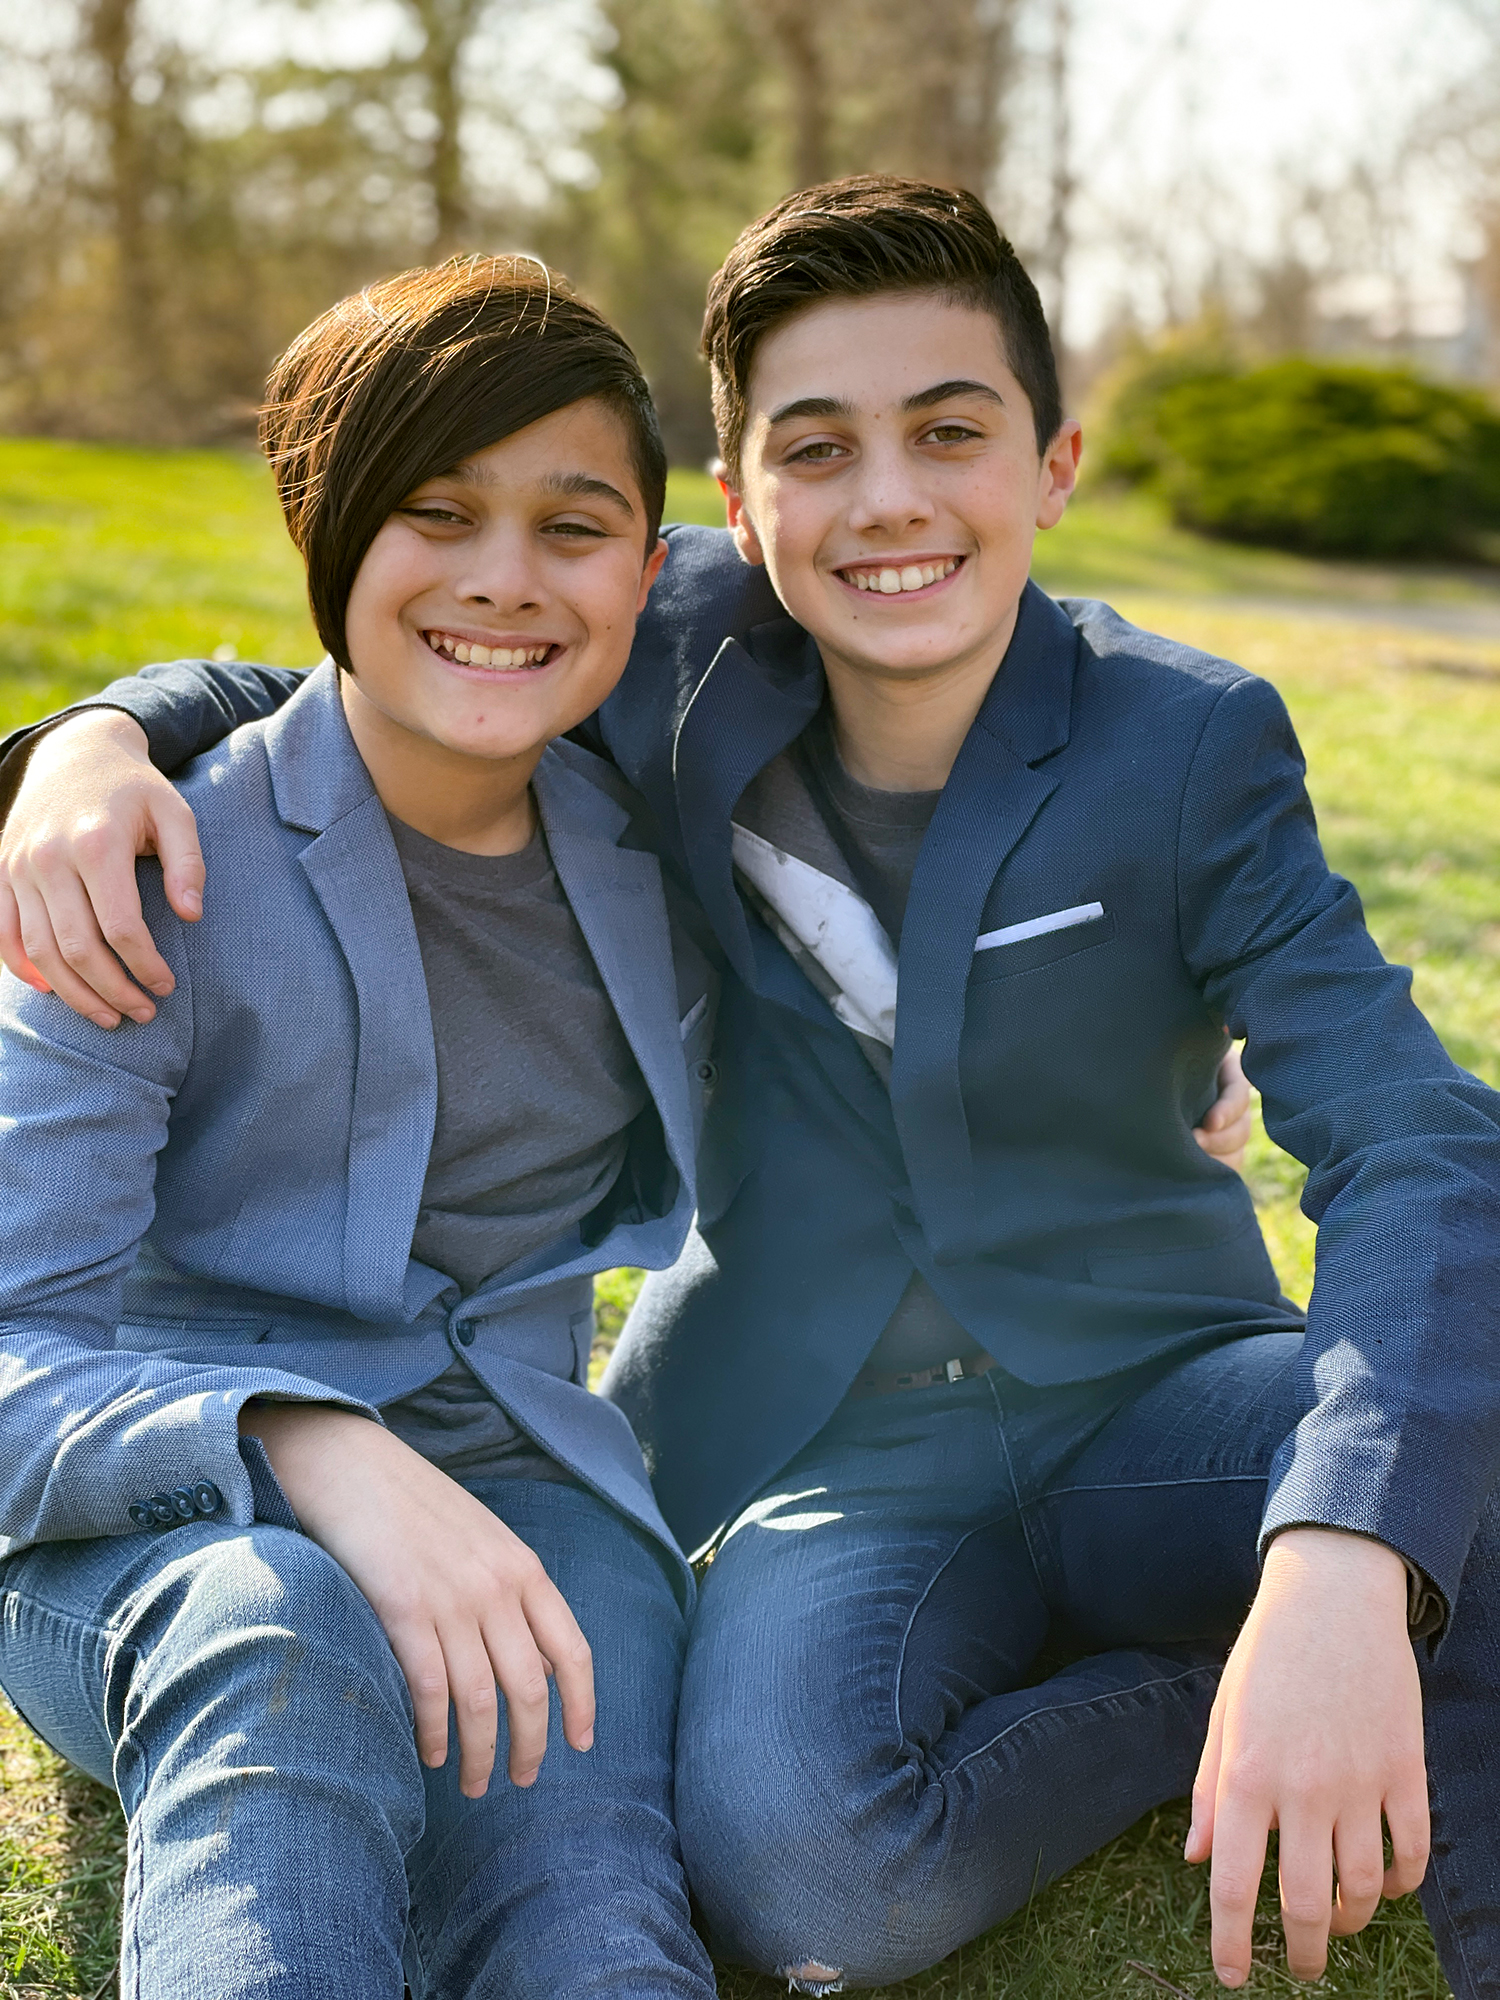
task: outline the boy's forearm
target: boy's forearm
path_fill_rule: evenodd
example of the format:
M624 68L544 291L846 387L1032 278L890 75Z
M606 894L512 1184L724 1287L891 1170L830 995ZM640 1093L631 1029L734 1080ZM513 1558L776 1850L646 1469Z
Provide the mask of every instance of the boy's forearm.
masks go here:
M242 724L273 714L300 685L302 675L294 670L237 662L187 660L149 665L138 675L115 680L89 700L37 724L18 729L0 741L0 818L8 810L29 755L40 735L73 713L100 706L115 708L130 716L144 730L154 764L169 775Z
M1245 1069L1260 1091L1269 1135L1310 1168L1303 1208L1320 1227L1318 1270L1300 1367L1308 1411L1272 1468L1261 1547L1294 1526L1336 1527L1382 1541L1416 1566L1452 1604L1480 1509L1500 1469L1500 1315L1492 1275L1500 1228L1500 1096L1456 1067L1410 999L1410 973L1386 963L1366 931L1357 895L1327 869L1311 819L1295 739L1274 691L1249 681L1228 690L1205 731L1185 802L1179 873L1183 950L1215 1014L1246 1040Z

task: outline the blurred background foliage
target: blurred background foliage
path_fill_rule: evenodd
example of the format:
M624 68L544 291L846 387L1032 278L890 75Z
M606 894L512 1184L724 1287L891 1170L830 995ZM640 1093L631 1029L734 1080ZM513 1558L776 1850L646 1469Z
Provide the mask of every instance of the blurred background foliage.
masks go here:
M1223 351L1222 328L1210 327L1134 355L1114 372L1102 395L1103 470L1128 483L1148 483L1161 491L1179 525L1241 541L1338 556L1484 558L1500 545L1500 411L1478 391L1426 380L1409 367L1384 367L1290 356L1259 367L1240 366Z
M1473 554L1494 513L1495 427L1479 406L1426 394L1411 372L1490 391L1500 379L1500 0L1432 0L1421 44L1453 51L1404 90L1398 116L1374 93L1364 127L1320 155L1313 141L1265 170L1253 229L1239 175L1182 121L1181 157L1156 158L1161 87L1181 106L1203 101L1213 52L1193 42L1202 7L1095 0L496 0L51 0L42 8L8 0L0 25L0 430L175 445L245 440L269 359L316 311L377 274L458 250L525 246L561 265L626 329L652 376L674 462L702 465L713 445L697 345L704 282L745 220L789 188L849 170L904 170L985 193L1043 285L1073 403L1122 418L1113 468L1158 483L1182 523L1314 550ZM1267 367L1302 354L1397 370L1388 380ZM1134 70L1101 80L1098 47L1112 17ZM1283 440L1310 441L1316 461L1301 495L1283 464ZM1134 371L1123 403L1092 393L1123 357ZM1364 517L1387 512L1384 542Z

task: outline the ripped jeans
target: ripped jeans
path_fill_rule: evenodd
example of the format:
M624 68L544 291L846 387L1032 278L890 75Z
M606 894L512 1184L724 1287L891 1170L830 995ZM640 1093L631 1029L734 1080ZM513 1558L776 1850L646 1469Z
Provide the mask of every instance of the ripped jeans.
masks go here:
M340 1566L305 1536L263 1523L244 1530L201 1521L169 1531L31 1548L0 1566L0 1682L32 1726L71 1762L118 1790L129 1824L120 1991L124 2000L306 2000L401 2000L404 1978L416 2000L609 1996L609 2000L712 2000L713 1972L692 1927L671 1814L671 1749L685 1623L662 1562L646 1539L588 1491L559 1484L500 1480L472 1487L537 1552L569 1602L593 1648L598 1709L595 1749L579 1755L563 1742L555 1695L546 1758L533 1788L509 1785L503 1707L495 1775L482 1801L459 1796L456 1742L443 1769L424 1770L417 1759L408 1691L376 1616Z
M704 1580L685 1670L678 1744L678 1820L689 1878L719 1952L814 1993L890 1983L929 1966L1024 1905L1030 1895L1193 1781L1222 1660L1257 1584L1256 1542L1271 1457L1302 1414L1292 1399L1297 1333L1241 1339L1149 1377L1036 1391L995 1370L977 1380L844 1404L817 1438L734 1521ZM1450 1629L1435 1661L1419 1646L1433 1810L1433 1856L1421 1897L1458 2000L1500 1997L1500 1507L1493 1498L1474 1542ZM1087 1655L1038 1681L1037 1663L1050 1632Z

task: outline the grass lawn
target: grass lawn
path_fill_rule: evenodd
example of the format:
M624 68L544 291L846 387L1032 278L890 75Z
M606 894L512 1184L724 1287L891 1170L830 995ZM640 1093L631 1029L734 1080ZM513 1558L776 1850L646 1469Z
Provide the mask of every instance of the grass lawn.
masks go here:
M1413 967L1417 996L1458 1061L1500 1085L1500 641L1442 634L1445 616L1489 613L1498 595L1484 580L1447 572L1385 573L1206 543L1166 527L1144 502L1089 497L1039 549L1037 575L1053 591L1107 595L1128 617L1233 657L1273 679L1287 698L1308 752L1313 793L1331 859L1358 883L1382 948ZM40 714L147 659L216 652L297 665L316 658L296 560L285 540L264 471L251 459L216 453L166 454L0 439L0 730ZM1035 1900L1032 1908L900 1992L914 2000L1062 2000L1212 1994L1203 1875L1180 1864L1186 1809L1165 1808ZM109 1980L123 1848L117 1812L109 1795L61 1767L0 1704L0 1995L102 1995ZM1440 2000L1447 1992L1415 1905L1388 1907L1361 1939L1336 1946L1326 1990L1353 2000ZM1303 1171L1258 1133L1248 1172L1285 1287L1304 1298L1312 1282L1313 1232L1296 1207ZM717 491L703 474L674 474L667 518L718 521ZM1295 1987L1278 1968L1269 1873L1254 1991L1288 1996ZM634 1292L635 1274L618 1273L600 1285L600 1335L612 1338ZM768 2000L776 1985L726 1972L728 2000Z

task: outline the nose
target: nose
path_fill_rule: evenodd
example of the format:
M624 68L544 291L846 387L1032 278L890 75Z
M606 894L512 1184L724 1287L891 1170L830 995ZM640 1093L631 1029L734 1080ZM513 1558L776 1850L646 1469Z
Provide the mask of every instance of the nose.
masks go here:
M923 469L912 457L899 438L876 438L866 443L859 462L851 498L850 525L857 533L875 536L899 536L932 520L935 506L922 478Z
M457 596L465 603L506 614L538 610L546 600L546 590L533 541L525 531L497 521L467 545L461 570L452 583Z

